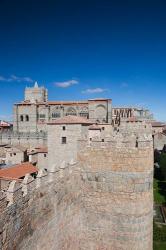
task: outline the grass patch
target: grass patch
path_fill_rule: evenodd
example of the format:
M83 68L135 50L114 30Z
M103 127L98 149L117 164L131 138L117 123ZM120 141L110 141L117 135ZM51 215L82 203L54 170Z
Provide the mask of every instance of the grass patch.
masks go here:
M153 246L153 250L166 250L166 242L160 242L154 241Z
M162 225L156 224L154 221L153 226L153 250L165 250L166 248L166 226L164 225Z
M165 192L165 188L163 187L165 187L166 183L166 181L160 181L156 179L154 179L153 189L154 191L154 202L158 204L161 204L166 202ZM163 189L164 188L164 191Z

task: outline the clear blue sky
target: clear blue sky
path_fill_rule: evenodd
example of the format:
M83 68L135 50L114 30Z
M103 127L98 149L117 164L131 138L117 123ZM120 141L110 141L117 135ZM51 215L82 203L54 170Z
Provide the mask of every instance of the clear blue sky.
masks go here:
M38 80L39 84L44 85L49 89L49 100L75 100L102 97L106 97L113 98L113 106L144 106L150 108L157 119L166 121L166 0L125 0L121 1L101 0L39 0L0 0L0 115L2 119L11 115L13 103L23 99L23 93L25 86L32 86L34 80Z

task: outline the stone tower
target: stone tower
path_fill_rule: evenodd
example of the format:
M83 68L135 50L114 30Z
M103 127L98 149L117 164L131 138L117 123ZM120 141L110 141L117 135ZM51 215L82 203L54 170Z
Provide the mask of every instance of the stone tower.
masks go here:
M39 87L37 82L35 82L34 87L27 87L25 90L25 101L28 101L32 103L39 102L47 102L48 96L47 89L46 89L43 87Z
M152 137L149 126L130 124L120 129L120 132L114 133L111 138L108 138L103 142L95 140L90 142L90 146L86 141L80 141L80 147L78 155L78 159L82 173L82 177L84 184L82 184L83 190L83 194L82 202L84 209L83 223L81 237L82 249L98 249L121 250L152 250L153 234L153 191L152 187L153 177L153 146Z

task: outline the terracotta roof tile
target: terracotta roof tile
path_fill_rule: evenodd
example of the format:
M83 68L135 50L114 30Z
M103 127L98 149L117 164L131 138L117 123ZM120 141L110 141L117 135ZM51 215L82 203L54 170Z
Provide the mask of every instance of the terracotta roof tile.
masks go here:
M46 147L36 147L36 148L32 150L27 154L30 155L31 155L39 153L48 153L48 148Z
M152 122L151 123L152 127L164 127L166 125L164 123L156 121Z
M19 151L23 152L26 152L27 148L20 145L14 145L16 146L11 145L7 145L5 148L9 150L7 151L16 152L21 152Z
M0 120L0 127L11 127L12 125L13 124Z
M89 130L101 130L101 127L100 126L96 124L93 124L89 126Z
M3 179L3 178L6 179L18 179L25 176L28 172L29 174L38 172L38 169L34 166L28 162L25 163L19 164L18 164L12 167L4 169L0 169L0 178Z

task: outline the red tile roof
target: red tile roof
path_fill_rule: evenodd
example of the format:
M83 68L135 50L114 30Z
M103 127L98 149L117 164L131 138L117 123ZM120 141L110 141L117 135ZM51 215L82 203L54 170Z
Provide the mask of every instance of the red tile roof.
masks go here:
M51 125L52 123L52 125L56 124L54 125L63 124L92 124L92 122L86 118L85 117L81 117L69 115L61 118L56 119L54 122L47 123Z
M14 145L16 146L11 145L7 145L5 148L9 151L14 152L26 152L27 150L27 148L20 145Z
M79 105L84 104L82 105L88 104L88 101L84 100L80 101L48 101L47 104L50 105Z
M101 127L100 126L96 124L93 124L89 126L89 130L101 130Z
M104 102L102 101L106 102L105 101L111 102L113 100L111 99L99 98L97 99L82 100L80 101L53 101L41 102L37 102L33 103L27 100L25 100L19 103L14 104L17 105L32 105L30 104L39 105L77 105L75 106L79 105L77 106L82 105L88 105L89 102Z
M0 178L2 179L4 179L2 178L11 180L15 179L18 179L25 176L28 172L30 174L38 172L38 169L30 163L28 162L20 164L19 164L9 168L4 169L0 169Z
M32 150L27 154L30 155L31 155L39 153L48 153L48 151L47 147L36 147L36 148Z
M11 127L12 125L13 124L0 120L0 127Z
M152 122L151 123L152 127L164 127L166 125L164 123L156 121Z

